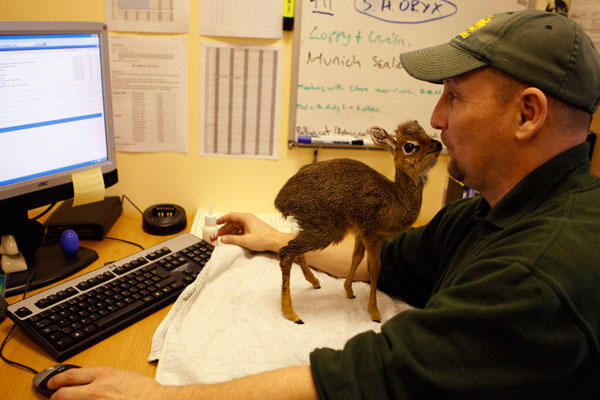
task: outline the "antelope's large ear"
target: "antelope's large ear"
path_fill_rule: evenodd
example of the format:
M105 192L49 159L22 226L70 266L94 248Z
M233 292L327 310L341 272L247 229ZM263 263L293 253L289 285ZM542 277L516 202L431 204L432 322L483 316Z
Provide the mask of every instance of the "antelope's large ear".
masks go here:
M396 139L388 134L383 128L377 127L372 127L368 129L368 132L376 146L387 148L389 150L395 155L396 149Z

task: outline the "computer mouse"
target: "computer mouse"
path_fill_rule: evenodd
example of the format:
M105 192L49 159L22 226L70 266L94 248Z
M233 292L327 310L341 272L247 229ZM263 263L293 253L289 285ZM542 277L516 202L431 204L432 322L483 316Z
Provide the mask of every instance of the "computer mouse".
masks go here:
M53 389L49 389L47 386L48 381L54 376L65 371L69 369L76 368L82 368L76 365L70 364L59 364L47 368L35 375L33 381L33 385L36 390L41 394L47 397L49 397L57 390Z

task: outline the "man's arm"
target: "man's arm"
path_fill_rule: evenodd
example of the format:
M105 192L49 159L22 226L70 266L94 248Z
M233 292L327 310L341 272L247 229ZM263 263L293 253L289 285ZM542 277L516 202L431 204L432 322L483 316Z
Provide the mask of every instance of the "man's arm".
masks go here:
M142 398L146 400L161 399L242 399L247 400L258 399L262 400L277 399L317 399L317 393L309 366L296 366L257 374L222 383L206 385L168 386L158 384L154 379L137 373L106 368L93 368L71 369L51 379L49 383L49 388L61 388L50 398L54 400L89 399L135 399Z
M240 213L230 213L218 219L217 224L226 224L218 231L223 243L239 245L253 251L267 251L276 253L297 235L295 234L281 232L273 228L252 214ZM311 251L305 255L308 264L317 269L338 277L346 277L349 271L354 245L353 237L349 235L341 242L318 251ZM355 280L368 281L369 277L366 257L364 257L355 274Z

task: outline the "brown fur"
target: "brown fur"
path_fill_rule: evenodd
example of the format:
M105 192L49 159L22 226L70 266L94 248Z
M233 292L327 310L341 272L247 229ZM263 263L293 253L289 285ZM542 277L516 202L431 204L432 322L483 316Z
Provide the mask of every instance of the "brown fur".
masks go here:
M290 269L293 262L298 261L307 280L316 288L320 287L319 281L312 273L303 255L309 251L323 249L333 243L339 242L350 232L355 236L355 243L350 270L344 285L348 299L354 297L351 286L356 268L367 251L371 289L369 299L369 309L373 320L380 321L380 315L376 303L376 285L380 267L379 253L383 239L397 233L407 230L415 221L421 208L422 192L428 170L434 165L442 145L428 136L416 121L408 121L398 126L395 139L380 128L370 128L369 133L376 145L388 148L394 155L394 161L396 168L395 183L362 162L350 159L334 159L304 166L282 187L275 200L275 206L286 217L291 216L295 218L300 228L298 235L279 251L282 274L282 310L287 318L297 323L304 323L293 310L289 288ZM419 149L407 154L402 150L407 142L419 145Z

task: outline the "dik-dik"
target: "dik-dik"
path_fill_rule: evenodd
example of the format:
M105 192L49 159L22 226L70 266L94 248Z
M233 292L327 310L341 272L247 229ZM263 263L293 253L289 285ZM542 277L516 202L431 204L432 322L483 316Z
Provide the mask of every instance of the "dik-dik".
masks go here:
M354 248L349 273L344 284L347 297L353 298L352 283L355 271L367 251L370 282L370 293L368 305L372 320L381 321L376 302L376 289L380 266L379 255L383 239L408 229L415 221L420 211L423 189L429 169L434 165L442 148L441 143L429 137L417 121L408 121L397 126L395 139L380 127L370 128L368 132L376 145L390 150L394 155L395 181L390 180L364 163L350 159L334 159L304 166L282 187L275 200L275 206L285 217L294 216L300 229L298 235L279 251L282 274L282 309L287 319L300 324L304 323L292 308L289 286L291 264L296 260L300 265L304 275L314 288L320 288L320 282L312 273L303 255L310 251L323 249L333 243L338 243L349 233L354 234Z

